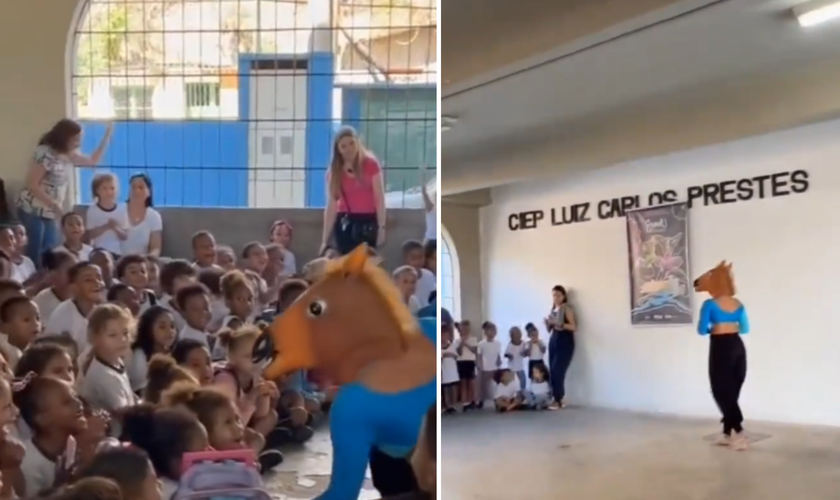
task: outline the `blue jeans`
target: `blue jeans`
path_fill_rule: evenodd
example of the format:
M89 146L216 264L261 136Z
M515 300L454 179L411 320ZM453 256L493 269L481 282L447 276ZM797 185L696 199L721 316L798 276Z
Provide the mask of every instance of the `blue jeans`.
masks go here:
M21 209L18 209L17 214L20 222L26 230L29 240L26 251L28 256L39 269L41 268L42 255L46 251L59 245L61 241L58 221L53 219L49 219L32 214Z
M573 357L575 345L574 340L573 333L568 331L556 331L551 334L548 347L550 382L553 396L557 402L561 402L565 396L565 377Z

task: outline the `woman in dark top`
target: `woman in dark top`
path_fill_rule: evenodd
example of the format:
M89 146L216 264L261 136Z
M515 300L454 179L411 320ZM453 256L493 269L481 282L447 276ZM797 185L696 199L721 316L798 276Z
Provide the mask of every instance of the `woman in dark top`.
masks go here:
M574 309L568 302L565 288L557 284L552 290L553 302L551 313L544 319L547 330L551 333L548 347L550 382L553 396L555 400L549 408L555 410L565 406L565 377L573 357L575 345L574 336L576 329L576 321Z

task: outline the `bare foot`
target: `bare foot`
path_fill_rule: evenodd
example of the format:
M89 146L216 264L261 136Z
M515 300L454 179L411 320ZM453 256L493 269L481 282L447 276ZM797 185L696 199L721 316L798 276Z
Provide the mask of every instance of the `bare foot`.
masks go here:
M731 436L724 434L722 434L712 443L716 446L730 446L732 442Z
M732 440L731 448L736 451L745 451L748 449L749 445L748 441L746 437L743 433L738 433Z

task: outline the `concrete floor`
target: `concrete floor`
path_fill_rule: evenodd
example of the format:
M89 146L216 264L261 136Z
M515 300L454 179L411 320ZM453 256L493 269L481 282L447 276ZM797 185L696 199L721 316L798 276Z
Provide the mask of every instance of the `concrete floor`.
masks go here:
M274 499L281 500L309 500L314 498L325 490L329 483L332 461L330 440L328 431L324 429L318 431L311 441L298 449L284 450L285 460L279 467L265 476L266 487ZM368 479L358 500L373 500L379 498L378 494Z
M715 421L672 418L598 410L570 408L559 412L520 413L499 415L489 411L449 417L442 420L442 498L448 500L507 500L517 498L556 500L786 500L798 498L826 500L840 499L840 429L786 426L752 422L747 431L771 436L753 445L748 452L737 452L713 446L703 438L719 429Z

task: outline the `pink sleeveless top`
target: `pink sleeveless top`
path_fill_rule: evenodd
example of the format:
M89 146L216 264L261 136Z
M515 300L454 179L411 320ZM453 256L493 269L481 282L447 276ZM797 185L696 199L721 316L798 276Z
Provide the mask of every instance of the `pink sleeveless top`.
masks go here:
M373 177L381 173L381 168L377 160L372 157L365 157L362 162L361 175L361 179L351 177L342 171L341 187L343 192L337 203L337 212L341 213L364 214L376 214L376 209L375 196L373 184Z

